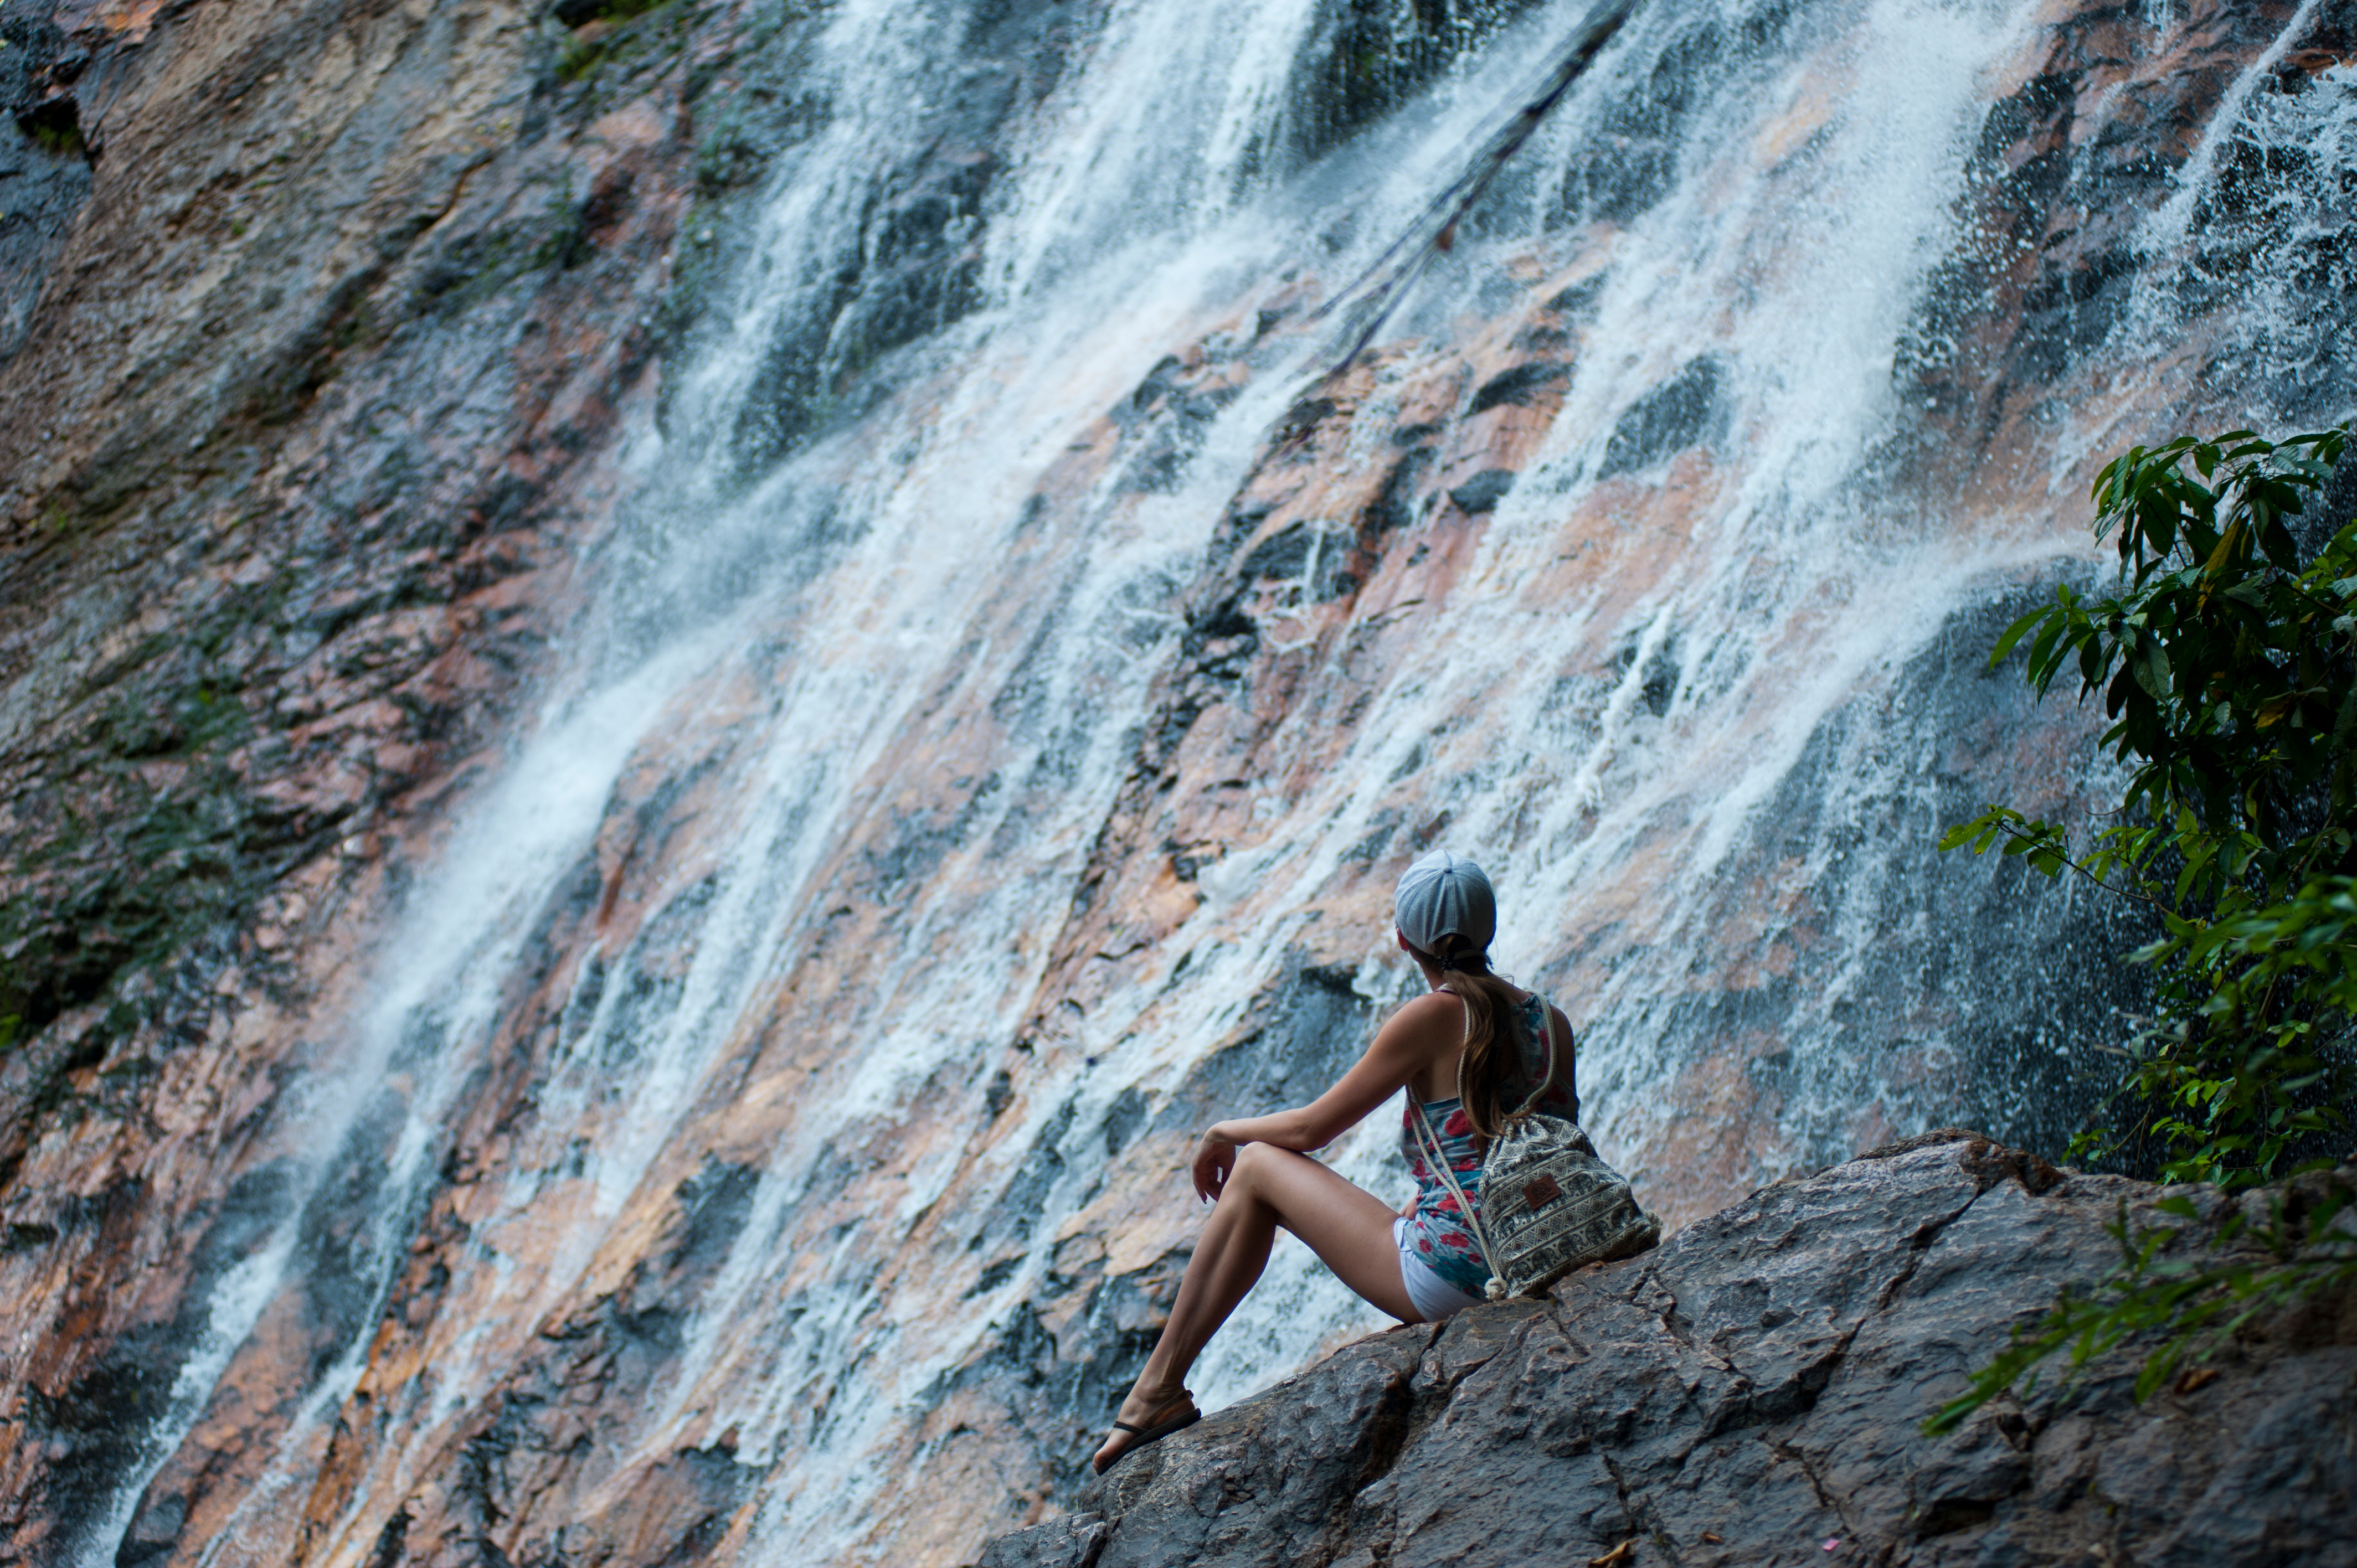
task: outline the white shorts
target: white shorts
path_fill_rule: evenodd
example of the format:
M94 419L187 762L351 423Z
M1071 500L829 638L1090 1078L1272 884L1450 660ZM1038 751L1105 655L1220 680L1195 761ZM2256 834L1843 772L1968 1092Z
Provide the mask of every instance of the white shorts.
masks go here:
M1410 1302L1423 1322L1438 1322L1467 1306L1480 1303L1484 1298L1466 1293L1437 1274L1413 1250L1405 1234L1406 1217L1395 1217L1392 1232L1400 1252L1403 1281Z

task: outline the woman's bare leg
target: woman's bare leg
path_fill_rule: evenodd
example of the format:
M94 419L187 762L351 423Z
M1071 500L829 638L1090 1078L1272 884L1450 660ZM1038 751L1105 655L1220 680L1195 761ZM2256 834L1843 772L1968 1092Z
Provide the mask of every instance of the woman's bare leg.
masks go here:
M1238 1149L1236 1162L1184 1274L1169 1321L1116 1418L1137 1425L1176 1396L1200 1351L1262 1274L1280 1225L1304 1241L1353 1292L1405 1323L1419 1320L1406 1294L1391 1227L1397 1211L1307 1155L1254 1143ZM1105 1446L1119 1447L1129 1436L1116 1432Z

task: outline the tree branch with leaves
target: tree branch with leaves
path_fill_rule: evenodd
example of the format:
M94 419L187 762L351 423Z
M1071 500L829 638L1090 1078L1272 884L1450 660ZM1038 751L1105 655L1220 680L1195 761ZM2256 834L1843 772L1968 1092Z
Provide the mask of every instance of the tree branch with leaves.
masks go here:
M2096 537L2117 539L2118 590L2102 597L2062 586L1998 639L1991 669L2026 643L2027 681L2041 699L2066 671L2077 674L2082 700L2100 692L2110 725L2100 742L2133 769L2109 822L2075 846L2066 827L1997 803L1945 832L1939 847L2015 856L2049 878L2071 873L2154 912L2161 935L2125 958L2153 972L2158 1015L2123 1046L2128 1068L2096 1122L2072 1140L2071 1157L2116 1163L2136 1151L2162 1181L2242 1188L2327 1165L2348 1143L2357 1008L2357 524L2346 521L2309 554L2292 525L2329 486L2349 433L2340 428L2269 442L2246 430L2133 449L2104 468L2093 490ZM2267 1305L2350 1282L2345 1260L2325 1266L2298 1247L2214 1267L2174 1255L2178 1230L2163 1224L2132 1235L2122 1214L2120 1267L2091 1294L2066 1294L1938 1419L1947 1426L2067 1346L2075 1363L2136 1335L2160 1333L2164 1360L2233 1301Z

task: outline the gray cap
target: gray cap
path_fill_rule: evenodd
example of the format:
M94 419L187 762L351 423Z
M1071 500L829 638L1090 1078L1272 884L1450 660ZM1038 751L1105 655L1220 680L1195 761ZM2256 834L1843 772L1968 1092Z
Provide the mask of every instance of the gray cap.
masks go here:
M1443 938L1453 933L1465 938L1477 950L1486 950L1495 934L1496 918L1493 893L1487 876L1473 861L1437 849L1416 861L1401 878L1394 896L1394 918L1399 930L1414 946L1426 952L1437 952Z

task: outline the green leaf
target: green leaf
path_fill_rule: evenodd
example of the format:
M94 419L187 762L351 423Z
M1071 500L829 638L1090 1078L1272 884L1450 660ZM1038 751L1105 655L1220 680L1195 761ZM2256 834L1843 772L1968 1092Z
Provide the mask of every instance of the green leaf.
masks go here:
M2048 656L2069 626L2069 617L2061 615L2052 615L2046 618L2031 645L2027 657L2027 672L2033 684L2041 684L2041 672L2050 671L2051 666Z
M2257 532L2260 544L2270 563L2285 572L2297 573L2301 565L2296 542L2277 513L2271 510ZM2297 501L2287 510L2298 511Z
M1988 660L1988 668L1993 670L2002 661L2029 629L2056 614L2052 607L2041 607L2022 617L2008 626L1999 638Z
M2241 519L2236 519L2231 522L2203 564L2202 576L2205 583L2214 583L2233 565L2236 548L2242 538L2244 525Z
M2141 635L2137 639L2135 660L2137 683L2155 699L2167 699L2170 690L2170 674L2166 649L2158 638Z

